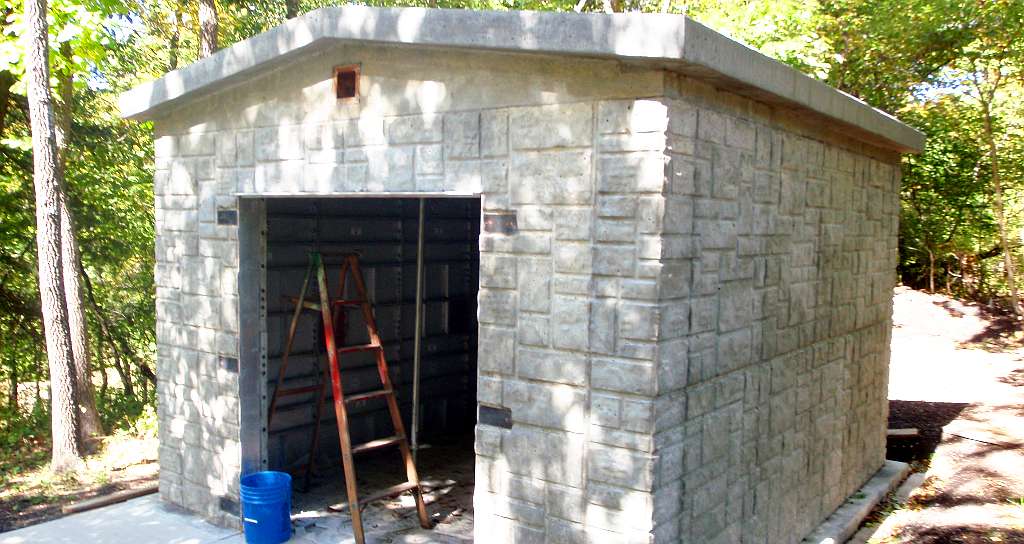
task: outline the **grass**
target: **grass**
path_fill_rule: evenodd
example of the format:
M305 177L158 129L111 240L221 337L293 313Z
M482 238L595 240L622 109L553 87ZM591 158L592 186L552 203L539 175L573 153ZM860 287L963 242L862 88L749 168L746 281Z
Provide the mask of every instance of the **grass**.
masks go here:
M72 473L58 474L49 469L49 439L35 437L24 439L15 447L6 447L0 454L0 531L32 524L59 516L62 505L132 486L155 477L157 473L157 458L156 415L150 410L132 425L98 441L89 455L85 457L82 468Z

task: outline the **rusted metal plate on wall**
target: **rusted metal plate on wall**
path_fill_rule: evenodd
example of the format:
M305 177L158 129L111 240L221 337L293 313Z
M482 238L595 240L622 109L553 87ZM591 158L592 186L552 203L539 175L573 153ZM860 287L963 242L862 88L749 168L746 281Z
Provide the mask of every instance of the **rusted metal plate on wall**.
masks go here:
M483 226L485 232L509 235L517 233L518 230L516 212L503 212L499 213L484 213Z

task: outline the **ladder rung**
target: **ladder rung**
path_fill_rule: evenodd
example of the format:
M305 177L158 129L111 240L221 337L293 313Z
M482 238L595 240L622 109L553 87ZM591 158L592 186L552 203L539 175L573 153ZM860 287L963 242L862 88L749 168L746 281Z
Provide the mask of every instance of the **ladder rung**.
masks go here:
M280 397L285 396L296 395L310 393L319 391L322 385L310 385L312 386L296 387L297 388L283 389L276 391L276 396Z
M379 344L364 344L360 345L347 346L338 348L338 354L345 353L374 350L375 349L382 349L382 346Z
M364 498L359 499L358 503L362 509L367 504L374 501L395 496L408 491L418 488L420 485L410 482L404 482L374 493ZM328 509L335 511L342 511L348 508L350 505L346 502L328 506Z
M361 452L397 444L404 440L406 438L401 435L395 435L385 438L379 439L356 445L351 448L351 453L355 454Z
M344 399L346 403L359 401L382 396L393 394L393 389L381 389L352 395L346 395Z
M302 301L302 305L303 309L311 310L319 312L321 308L319 302L308 300L304 300L306 301ZM285 299L294 304L299 302L299 297L288 296L290 297L284 297Z
M360 306L367 301L362 300L350 299L348 300L335 300L331 303L335 305L352 306Z

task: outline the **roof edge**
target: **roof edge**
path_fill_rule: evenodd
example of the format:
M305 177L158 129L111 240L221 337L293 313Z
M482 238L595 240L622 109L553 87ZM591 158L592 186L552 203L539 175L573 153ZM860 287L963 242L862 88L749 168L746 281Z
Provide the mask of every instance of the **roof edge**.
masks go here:
M414 45L514 52L527 52L653 62L664 65L675 63L698 66L718 74L740 86L773 96L778 100L836 120L873 135L877 143L901 152L920 152L924 145L924 135L892 116L684 16L659 14L586 14L554 12L448 10L421 8L373 8L360 5L317 9L249 39L237 43L206 58L121 94L118 101L123 118L146 120L193 96L211 93L266 68L280 64L306 51L334 41L353 41L400 45Z

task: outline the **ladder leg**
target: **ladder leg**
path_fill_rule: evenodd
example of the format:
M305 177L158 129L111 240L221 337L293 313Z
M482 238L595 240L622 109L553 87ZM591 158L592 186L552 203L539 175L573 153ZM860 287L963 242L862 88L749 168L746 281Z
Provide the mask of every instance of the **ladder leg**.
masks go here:
M331 382L330 362L322 368L323 372L321 386L318 394L315 418L315 424L311 441L309 462L306 467L305 478L305 489L309 489L311 482L318 445L326 393L327 384ZM339 338L336 343L344 344L345 326L345 314L340 306L334 306L332 310L332 326L336 325L339 330ZM345 272L346 264L342 269L339 287L339 298L343 297L345 285Z
M413 490L419 521L422 527L428 529L432 527L424 502L418 475L406 435L398 405L394 394L388 394L386 398L391 420L397 435L404 437L398 444L406 469L408 482L416 486ZM351 256L347 259L352 260L351 269L357 293L362 301L361 307L371 343L381 345L380 339L359 266L356 256ZM390 378L383 349L376 350L378 371L382 385L385 389L392 389Z
M298 324L302 310L302 304L308 289L313 267L312 260L308 265L301 290L291 321L284 351L282 355L282 360L279 370L277 382L268 411L267 425L268 431L274 415L276 411L276 406L280 389L285 377L289 357L293 344Z
M333 399L337 422L347 493L349 504L354 506L350 509L355 539L357 544L365 544L365 539L358 499L356 480L350 438L348 431L347 411L345 406L341 383L337 347L335 343L332 310L330 306L323 262L319 254L315 256L317 267L317 277L321 303L321 311L324 323L325 340L330 370Z
M382 345L373 314L366 291L365 283L362 276L358 263L357 257L350 256L346 259L352 262L350 266L357 294L363 302L360 306L367 329L369 337L370 344ZM378 373L383 386L390 387L390 381L386 361L382 353L377 359Z
M319 437L320 433L327 385L330 381L329 367L323 365L322 369L321 384L317 396L315 418L315 422L312 435L310 449L309 458L304 477L304 488L308 491L310 487L318 450ZM316 363L320 364L320 359L318 355Z
M416 486L412 491L414 496L418 516L421 527L429 530L432 526L426 508L416 466L407 439L402 439L398 445L405 465L408 481ZM397 434L401 436L406 436L405 430L395 395L391 394L386 396L389 411L392 422ZM383 359L383 352L378 350L378 357ZM392 387L389 381L383 385L387 388Z

